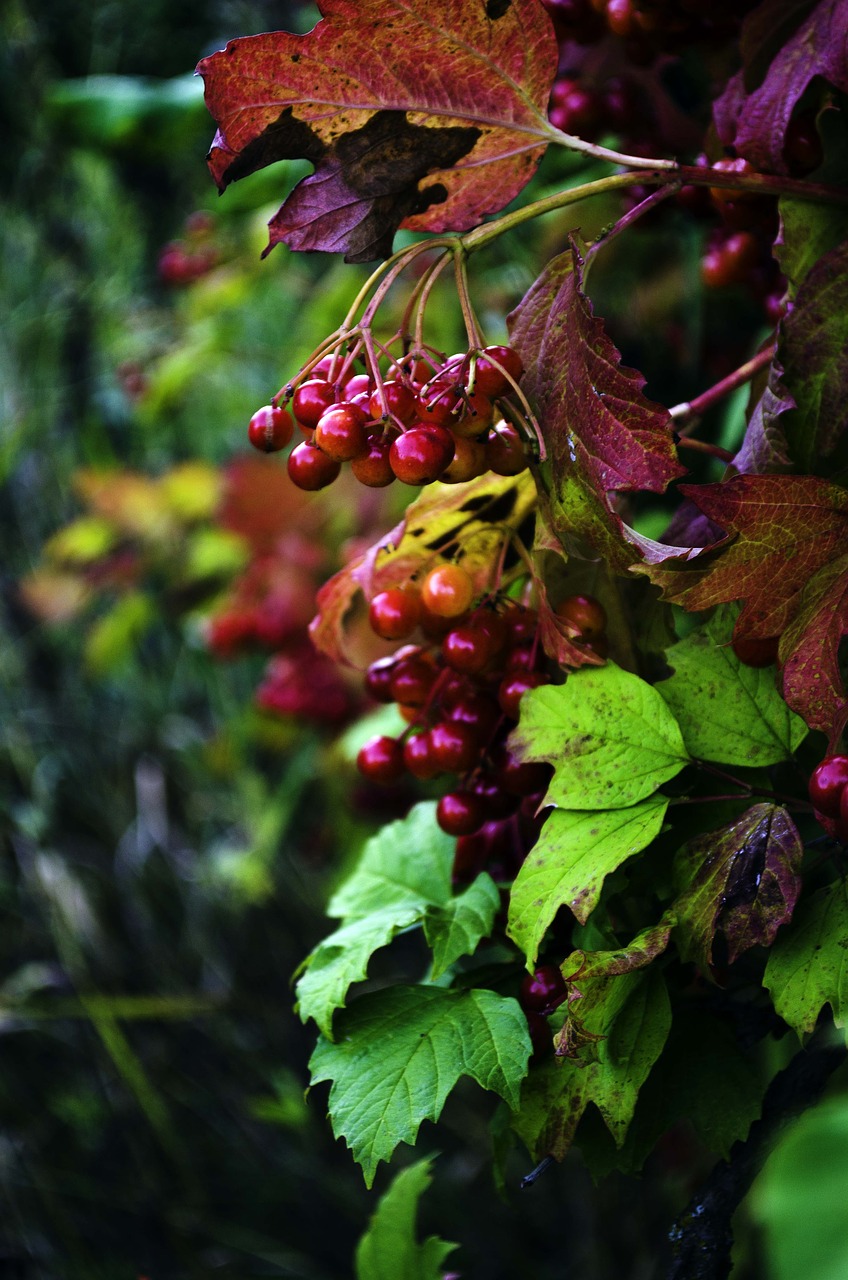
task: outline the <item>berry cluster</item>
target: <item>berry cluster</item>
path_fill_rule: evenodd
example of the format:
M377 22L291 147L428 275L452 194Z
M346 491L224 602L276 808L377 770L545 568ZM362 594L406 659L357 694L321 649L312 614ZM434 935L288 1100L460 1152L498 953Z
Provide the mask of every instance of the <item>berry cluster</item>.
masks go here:
M675 50L687 45L707 43L732 37L748 9L752 8L756 0L541 0L553 20L560 43L573 42L582 45L594 45L610 34L624 41L631 60L640 63L650 62L660 54Z
M540 642L537 610L513 599L494 596L475 601L473 581L460 563L442 563L429 570L419 590L414 584L391 587L376 594L369 605L370 628L383 639L408 642L420 635L420 643L404 643L396 652L371 664L366 674L366 691L378 702L397 703L409 727L400 737L376 736L362 747L356 764L370 780L392 784L408 774L425 781L442 774L456 775L457 785L438 800L437 822L450 836L469 837L520 812L532 819L542 801L552 772L547 764L520 762L509 750L506 738L518 719L521 699L531 689L550 682L553 676ZM597 599L574 595L561 602L556 611L560 626L577 642L603 652L606 615ZM460 877L465 864L479 868L491 859L497 861L506 850L480 844L458 851ZM513 828L509 839L518 838L524 856L531 831ZM489 830L490 842L507 833Z
M353 362L338 355L326 356L309 368L309 376L287 391L288 408L272 403L255 412L248 427L249 442L265 452L279 451L291 441L296 423L307 438L290 452L287 462L288 476L301 490L319 490L334 482L349 461L354 477L365 486L381 489L396 480L415 487L433 482L463 483L488 471L511 476L527 468L529 458L525 436L514 423L523 419L514 398L523 369L517 353L508 346L492 346L435 361L429 354L408 355L391 366L386 377L377 367L368 372L354 372Z
M204 211L196 211L186 221L183 237L167 243L160 251L157 263L157 273L163 284L174 287L184 287L199 279L217 266L220 260L220 250L214 239L215 223L212 215Z
M809 795L816 812L816 816L826 831L844 843L848 843L848 755L834 754L824 758L814 770L809 783Z

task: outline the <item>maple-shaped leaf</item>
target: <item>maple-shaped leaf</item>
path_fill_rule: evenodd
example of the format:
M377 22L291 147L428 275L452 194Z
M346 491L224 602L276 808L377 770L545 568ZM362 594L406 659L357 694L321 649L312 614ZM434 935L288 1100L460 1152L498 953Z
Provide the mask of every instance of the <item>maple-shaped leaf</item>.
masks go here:
M395 987L363 996L339 1015L336 1042L321 1039L311 1058L312 1082L332 1081L328 1106L334 1134L345 1138L370 1187L379 1162L389 1159L400 1142L414 1143L422 1120L437 1120L453 1087L462 1076L469 1075L485 1089L498 1093L513 1109L518 1105L520 1084L526 1073L531 1049L526 1019L517 1001L486 990L451 991L432 986Z
M536 1160L550 1154L561 1160L572 1144L577 1126L588 1104L594 1103L618 1146L624 1141L642 1087L663 1048L671 1022L671 1010L663 974L653 966L581 983L582 1032L590 1038L593 1059L561 1057L544 1063L530 1075L522 1091L520 1111L512 1118L513 1127Z
M560 906L565 904L583 925L597 904L605 877L630 857L643 849L660 833L668 801L665 797L652 795L632 806L604 811L552 809L535 844L522 865L511 889L508 926L508 934L524 952L530 967L535 963L542 940Z
M417 1162L401 1171L381 1198L367 1229L357 1245L355 1261L356 1280L441 1280L444 1275L444 1260L458 1246L431 1236L422 1243L416 1242L415 1221L420 1198L432 1181L432 1158Z
M219 188L280 159L306 158L316 170L297 185L270 223L269 249L282 240L294 249L342 252L350 262L365 262L389 254L397 226L429 231L466 230L505 206L529 180L554 132L546 119L547 101L557 66L557 47L550 20L538 0L321 0L322 21L304 37L278 31L236 40L198 64L206 86L206 103L218 126L208 162Z
M740 43L743 66L714 104L713 113L718 136L726 148L733 148L760 170L781 173L788 171L783 153L787 126L795 107L814 78L818 75L843 92L848 91L848 3L844 0L821 0L811 8L808 0L765 0L747 17L743 25Z
M663 492L671 480L685 473L676 456L671 417L666 409L648 400L641 392L646 379L639 372L620 365L620 356L583 291L584 262L577 244L551 261L508 319L511 343L521 355L526 372L521 386L537 409L547 450L550 485L546 518L567 552L591 559L603 554L614 569L626 571L633 561L633 545L639 542L612 508L612 495L618 492Z
M770 951L764 981L779 1015L800 1034L812 1033L823 1006L830 1005L836 1025L845 1028L848 1024L848 952L845 947L848 936L848 884L843 880L821 889L800 905L790 927L781 934Z
M434 954L432 975L435 980L460 956L473 952L481 939L490 932L500 901L498 889L489 875L483 872L457 897L450 886L456 841L441 831L436 822L434 802L416 805L405 819L387 825L368 841L357 867L332 898L327 913L342 918L343 924L320 943L303 963L296 989L299 1015L304 1021L313 1018L325 1036L331 1037L334 1012L344 1006L350 985L365 978L372 953L388 944L397 933L414 925L423 925L425 936Z
M537 492L528 471L517 476L502 477L490 472L462 485L432 484L410 505L398 526L326 582L317 595L318 612L309 630L314 644L335 661L355 661L355 654L346 628L358 597L361 606L380 591L420 579L444 556L454 559L470 574L477 595L494 588L493 569L505 541L533 511Z
M705 972L712 962L713 941L718 930L725 936L730 964L752 945L770 946L779 927L790 919L801 887L799 870L804 848L797 830L786 810L771 803L756 804L728 826L696 837L682 847L675 860L675 877L684 887L672 906L677 920L677 939L682 959L695 961Z
M839 692L838 642L848 629L848 564L845 549L848 544L848 490L816 476L737 476L720 484L680 487L710 519L726 531L727 537L688 561L636 566L663 589L664 597L694 612L735 600L745 601L733 634L743 639L783 636L779 652L779 666L790 665L792 680L783 688L790 705L812 727L830 731L845 702L845 691ZM833 615L819 607L825 598L838 609ZM829 689L822 689L819 672L827 670Z

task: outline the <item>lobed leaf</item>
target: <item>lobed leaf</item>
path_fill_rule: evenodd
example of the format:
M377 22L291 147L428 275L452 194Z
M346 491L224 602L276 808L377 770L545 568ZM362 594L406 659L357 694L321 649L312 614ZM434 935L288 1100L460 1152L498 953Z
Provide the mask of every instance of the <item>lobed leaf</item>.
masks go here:
M624 809L651 795L661 784L677 774L690 761L680 730L669 708L654 687L611 662L601 668L585 668L569 676L564 685L539 687L522 698L520 722L509 738L509 747L520 759L548 761L555 769L545 802L573 810Z
M585 924L598 902L605 877L651 842L661 829L668 802L664 797L653 795L629 807L602 811L583 811L555 809L549 814L538 839L522 865L511 889L507 932L526 957L529 969L534 965L545 934L561 905L567 906L581 924Z
M644 376L621 365L621 358L583 291L584 261L577 245L551 261L508 319L511 344L520 352L526 371L522 386L537 408L548 454L550 480L547 519L567 552L594 558L601 553L615 569L626 571L633 562L633 545L639 542L611 507L610 495L616 492L663 492L671 480L685 473L676 458L671 417L666 409L643 397Z
M382 1197L356 1250L356 1280L438 1280L442 1280L444 1259L458 1246L431 1236L420 1245L415 1239L415 1223L419 1201L432 1179L430 1159L424 1159L402 1170Z
M422 1120L437 1120L452 1088L464 1074L503 1098L513 1109L518 1106L520 1083L525 1075L531 1049L526 1020L517 1002L486 990L452 991L430 986L396 987L364 995L338 1017L338 1041L320 1040L311 1058L312 1084L330 1080L329 1113L335 1135L344 1138L370 1187L380 1160L388 1160L400 1142L414 1143Z
M707 623L668 650L666 657L673 674L655 686L669 706L681 730L687 750L694 757L718 763L752 767L770 765L791 757L809 731L803 720L789 709L775 686L773 669L748 667L738 660L730 646L735 612L720 609Z
M546 119L547 101L557 66L557 48L550 20L538 0L508 0L496 5L471 0L321 0L322 21L304 37L278 31L236 40L198 64L205 81L207 105L218 127L208 162L219 189L280 159L306 158L316 171L297 185L270 223L269 249L282 240L294 249L343 252L349 262L365 262L388 254L398 226L427 231L466 230L505 206L529 180L554 132Z
M769 991L778 1014L800 1035L812 1032L824 1005L830 1005L836 1025L844 1029L848 1022L848 884L840 880L821 889L800 905L789 928L776 941L770 952L763 982Z
M704 972L711 966L714 937L720 930L726 938L729 964L753 945L771 946L779 927L790 920L801 888L800 867L804 848L797 829L786 810L769 802L754 805L728 826L696 837L680 848L675 863L675 876L684 889L672 905L677 921L677 945L684 960L694 960Z

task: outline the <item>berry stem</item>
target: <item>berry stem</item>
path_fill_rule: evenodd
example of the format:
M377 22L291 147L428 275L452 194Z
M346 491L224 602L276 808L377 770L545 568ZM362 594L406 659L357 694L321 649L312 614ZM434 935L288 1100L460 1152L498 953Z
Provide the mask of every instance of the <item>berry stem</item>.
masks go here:
M759 371L770 364L777 351L777 344L772 344L757 354L738 368L689 402L683 402L672 407L669 412L674 421L678 434L683 437L696 428L698 419L718 401L755 377Z
M663 201L676 194L680 190L681 182L676 182L660 187L642 200L599 236L597 240L593 242L586 252L585 261L587 266L598 250L603 248L619 235L633 225L653 208Z
M676 441L678 448L687 448L716 458L726 463L730 463L735 455L717 445L683 436L678 433Z

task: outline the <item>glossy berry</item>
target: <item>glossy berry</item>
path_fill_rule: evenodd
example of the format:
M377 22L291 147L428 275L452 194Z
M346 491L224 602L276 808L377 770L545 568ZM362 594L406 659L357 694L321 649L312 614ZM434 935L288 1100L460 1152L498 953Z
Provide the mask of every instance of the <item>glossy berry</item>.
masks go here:
M359 406L349 402L340 402L324 412L318 421L314 432L313 443L330 457L339 462L351 460L366 449L367 441L365 426L367 415Z
M412 735L406 739L403 750L405 767L415 777L422 780L433 779L440 771L440 767L433 755L429 733L426 731Z
M305 441L296 447L289 455L287 461L287 469L289 477L298 488L307 491L317 491L330 485L340 474L341 464L329 457L309 441Z
M396 739L381 735L371 739L362 746L357 757L357 767L362 774L371 781L386 785L396 782L403 776L405 769L402 744Z
M383 488L393 483L396 478L390 462L390 439L380 436L367 441L364 450L351 460L351 470L360 483L371 488Z
M314 428L322 416L336 401L336 395L333 386L323 378L313 378L300 384L295 391L291 403L292 412L300 425L307 428Z
M450 618L458 617L467 611L474 597L474 587L473 580L462 566L454 564L446 564L435 567L428 573L422 586L421 595L423 604L432 613L441 617Z
M607 623L607 616L603 605L592 596L575 594L565 598L555 607L555 614L568 635L586 638L599 635L604 631Z
M392 469L397 478L403 483L414 486L419 486L436 481L454 457L455 445L452 434L445 428L437 426L414 426L393 441L389 455Z
M476 733L467 725L457 721L438 721L429 731L432 755L439 768L447 772L463 773L475 763L479 749Z
M555 965L539 965L532 974L526 974L522 980L519 998L519 1002L524 1010L544 1014L552 1011L567 999L567 986L560 970Z
M520 711L520 703L525 693L548 682L544 676L538 673L530 672L518 672L509 675L503 680L499 688L498 697L499 703L505 715L514 720L518 720Z
M371 628L377 635L386 640L395 640L407 638L415 630L420 617L420 598L417 591L409 588L393 587L376 594L372 599L369 606L369 620Z
M476 363L475 388L491 399L507 395L512 389L510 378L515 382L519 381L523 372L523 366L520 356L512 348L504 346L489 346L481 352Z
M418 407L418 399L412 388L400 381L389 380L382 383L388 414L405 424L409 424L417 417ZM379 391L375 389L370 395L369 408L372 419L377 420L384 418L383 404Z
M502 418L493 428L485 444L485 459L488 469L499 475L510 476L518 474L528 467L528 457L523 439L516 426Z
M848 755L833 755L824 758L814 770L809 783L809 797L815 809L828 817L839 818L843 793L848 785Z
M460 427L456 428L454 457L440 477L441 483L452 484L464 483L484 473L486 466L485 450L482 442L474 438L459 435Z
M459 837L471 835L480 829L485 819L484 805L480 797L469 791L459 789L442 796L437 805L436 815L438 824L443 831L450 835Z
M423 706L427 700L437 677L437 672L434 666L422 656L413 654L400 660L396 663L391 679L390 686L393 700L406 706L417 707Z
M270 404L259 409L252 415L248 427L248 440L254 448L267 453L279 451L290 442L294 429L294 423L291 414L284 409Z
M384 703L392 703L394 699L391 689L391 683L397 661L395 654L379 659L370 664L365 674L364 683L366 693L376 701Z
M492 643L490 635L484 628L469 622L463 626L455 628L447 634L442 643L442 651L445 661L453 670L468 674L475 674L482 671L487 665L492 655Z

